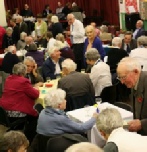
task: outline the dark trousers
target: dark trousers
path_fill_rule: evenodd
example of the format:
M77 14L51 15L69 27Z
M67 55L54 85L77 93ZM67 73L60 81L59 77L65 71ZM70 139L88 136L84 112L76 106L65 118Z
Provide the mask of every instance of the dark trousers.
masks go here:
M83 59L83 55L84 43L80 43L78 44L73 44L72 49L73 47L73 51L75 58L75 62L77 65L77 70L75 70L80 72L83 67L84 69L83 63L84 63Z

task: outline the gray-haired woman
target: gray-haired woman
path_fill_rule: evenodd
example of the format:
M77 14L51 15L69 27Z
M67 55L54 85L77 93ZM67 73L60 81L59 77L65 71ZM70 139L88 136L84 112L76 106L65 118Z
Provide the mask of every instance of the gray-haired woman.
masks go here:
M64 110L66 107L66 100L65 98L66 94L64 90L60 89L56 89L51 91L45 96L44 101L46 109L42 110L39 116L37 128L37 133L48 136L49 135L57 135L65 133L81 133L86 131L92 128L93 125L95 124L97 116L97 113L94 113L92 118L84 123L78 123L73 121L67 117L64 111Z

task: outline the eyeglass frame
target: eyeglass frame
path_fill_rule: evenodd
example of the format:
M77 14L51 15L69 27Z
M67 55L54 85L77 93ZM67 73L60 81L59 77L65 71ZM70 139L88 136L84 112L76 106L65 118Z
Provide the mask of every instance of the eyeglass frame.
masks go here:
M117 76L117 79L120 81L124 81L127 77L130 72L125 75L127 76L123 76L121 77Z

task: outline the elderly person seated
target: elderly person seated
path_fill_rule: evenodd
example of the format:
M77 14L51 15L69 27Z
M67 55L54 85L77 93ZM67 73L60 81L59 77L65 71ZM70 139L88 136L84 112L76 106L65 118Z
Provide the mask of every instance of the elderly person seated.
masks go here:
M44 99L45 109L42 110L39 116L37 128L37 133L43 135L47 136L52 135L58 135L66 133L83 133L87 131L92 128L96 121L97 115L98 117L97 113L94 113L91 119L87 121L84 123L78 123L68 118L65 113L64 110L66 107L66 101L65 99L66 95L65 91L64 91L60 89L55 89L57 90L52 90L46 95Z
M55 46L59 48L60 48L61 56L64 58L69 58L73 60L75 59L74 54L71 48L64 43L60 41L57 40L54 45Z
M25 36L25 41L26 45L24 49L27 50L28 50L29 45L33 43L34 41L32 37L31 36L27 36L26 38Z
M102 25L100 28L101 33L100 34L99 36L101 41L105 41L103 42L107 41L111 42L112 38L112 34L110 33L108 33L108 27L106 25Z
M6 53L2 62L2 70L6 73L10 73L11 75L13 67L13 66L19 62L20 62L18 56L16 54L16 47L14 46L9 46L7 50L7 53Z
M113 85L112 84L111 79L111 75L109 66L100 59L100 54L99 54L97 49L93 48L89 49L85 54L86 62L92 66L93 66L91 70L90 77L91 80L95 89L95 96L100 96L100 95L102 91L105 87Z
M44 53L39 51L37 51L37 45L34 43L33 43L29 45L28 50L28 52L24 55L26 56L30 56L34 59L37 64L37 67L39 67L43 65L44 59Z
M20 39L17 43L16 48L17 46L17 50L25 49L26 44L25 39L27 35L27 33L23 32L21 33L20 34Z
M140 151L142 152L146 152L147 146L146 142L147 138L138 134L129 132L123 129L123 120L119 111L113 108L109 109L106 109L101 112L98 117L96 124L97 128L100 132L103 137L107 140L107 142L104 148L104 151L107 152L136 152Z
M28 146L29 146L29 142L23 133L18 131L10 131L6 133L0 138L0 152L24 152L26 151Z
M26 65L27 69L27 71L25 77L29 79L32 85L37 86L43 86L43 79L37 70L37 65L35 61L31 56L28 56L24 58L24 64Z
M65 152L103 152L103 150L97 146L91 143L85 142L80 142L82 143L75 144L69 147Z
M3 37L2 44L2 48L4 49L9 48L7 47L15 44L15 43L13 39L13 34L12 36L13 30L11 27L8 27L6 30L6 32Z
M64 35L61 33L60 33L56 35L56 40L58 40L65 44L66 46L70 47L70 46L66 40L65 39Z
M79 108L83 108L86 105L93 105L95 103L93 99L94 99L94 88L92 83L88 75L78 72L75 71L77 65L70 59L65 59L62 63L62 73L64 77L60 79L58 83L58 87L61 88L66 91L67 97L68 100L68 95L69 96L76 97L80 96L79 97L86 96L85 100L84 97L83 98L82 97L83 101L80 100L78 103L78 100L74 102L73 100L73 105L68 101L67 102L67 106L66 110L71 110Z
M48 52L49 56L45 61L43 64L42 68L43 76L44 80L47 80L48 78L52 79L56 79L56 76L60 74L61 72L61 64L64 59L60 56L61 52L60 53L59 48L55 47L52 47Z
M55 15L51 17L52 27L52 29L53 37L56 38L56 36L58 33L62 33L63 32L63 28L61 23L59 21L58 16L55 16Z
M54 45L56 41L53 37L53 36L52 32L47 32L46 37L48 43L47 44L47 50L50 50Z
M142 67L143 72L144 71L147 71L147 36L142 36L137 39L138 48L135 49L131 51L132 52L128 55L131 57L137 59L140 63Z

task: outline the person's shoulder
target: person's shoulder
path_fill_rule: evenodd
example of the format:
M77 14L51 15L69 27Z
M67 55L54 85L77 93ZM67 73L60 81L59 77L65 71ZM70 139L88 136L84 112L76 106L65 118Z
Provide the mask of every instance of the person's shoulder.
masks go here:
M116 144L113 142L108 142L104 147L104 152L118 152L118 148Z

